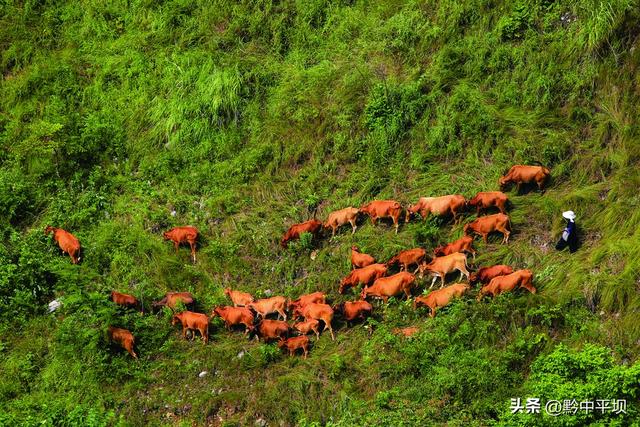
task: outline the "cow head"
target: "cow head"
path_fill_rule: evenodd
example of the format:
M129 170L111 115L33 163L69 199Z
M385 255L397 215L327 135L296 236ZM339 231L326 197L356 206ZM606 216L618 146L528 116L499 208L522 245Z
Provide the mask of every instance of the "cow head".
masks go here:
M444 254L444 246L437 246L433 251L434 256L443 256Z
M473 230L473 226L471 225L474 223L468 223L464 225L463 229L463 233L466 235L470 234Z
M55 228L51 226L47 225L44 230L45 237L46 236L54 231L55 233Z
M281 336L277 344L278 348L282 349L283 348L285 347L287 343L287 339Z
M358 246L354 245L351 247L352 251L359 252L361 251L359 249Z
M416 297L413 302L413 308L416 309L420 306L422 305L426 305L424 299L424 297Z
M344 302L342 303L340 303L333 306L332 308L336 314L337 313L342 314L344 311Z
M479 280L478 277L479 272L475 272L470 274L469 279L470 283L472 284L476 283Z
M280 246L285 249L287 248L287 243L289 239L288 234L288 233L281 239L280 244Z
M179 314L174 314L172 317L172 325L176 325L180 320L181 315Z
M429 264L425 261L424 261L418 265L419 274L418 276L421 280L424 276L425 272L429 271L429 268L430 264Z
M499 180L499 185L501 190L504 190L510 182L511 180L506 176L502 176Z
M526 283L522 284L522 287L528 290L530 293L535 294L536 294L537 290L534 286L529 283Z

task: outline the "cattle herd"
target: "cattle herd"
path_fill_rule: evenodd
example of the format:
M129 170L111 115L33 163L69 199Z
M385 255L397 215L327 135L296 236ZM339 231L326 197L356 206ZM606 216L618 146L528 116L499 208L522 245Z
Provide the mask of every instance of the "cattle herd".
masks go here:
M373 225L381 218L391 218L397 234L402 211L406 223L416 214L425 219L430 215L452 218L454 225L462 221L464 212L471 208L478 214L496 207L500 213L482 216L463 226L464 236L456 241L435 248L431 255L423 248L403 250L385 263L378 263L373 256L360 252L356 245L351 248L351 272L340 281L338 291L341 295L351 288L362 287L359 300L345 302L332 306L327 303L325 293L317 292L304 295L293 301L280 295L256 300L248 293L228 288L223 291L233 305L215 307L209 315L192 311L195 300L190 292L170 292L151 306L155 309L166 307L173 312L172 325L181 324L184 339L199 332L204 343L208 343L210 318L220 317L229 331L233 327L243 327L245 336L261 338L266 342L278 339L278 346L293 355L299 348L307 357L310 342L307 334L314 333L319 340L321 332L328 328L333 341L335 337L332 323L336 315L341 317L348 325L371 315L375 307L366 300L372 297L381 299L386 303L389 297L401 297L403 293L410 300L419 280L426 275L433 277L429 289L440 279L440 288L413 300L413 308L428 307L431 317L435 316L437 309L446 306L455 298L461 297L477 283L482 284L476 296L479 302L485 295L495 296L521 287L534 294L533 273L529 270L514 270L508 265L496 265L483 267L472 273L468 271L467 254L471 254L475 261L474 235L481 235L486 244L489 233L498 232L503 235L502 243L508 243L511 225L507 212L508 196L500 191L479 193L468 201L461 195L450 195L439 197L423 197L405 209L399 202L391 200L375 200L359 208L350 207L330 213L325 223L313 219L290 227L279 242L285 249L289 241L297 239L305 232L318 239L324 228L332 230L332 239L341 226L350 224L355 234L359 215L368 215ZM549 170L542 166L515 165L499 181L502 191L507 184L516 184L519 193L521 184L535 183L542 192L550 174ZM186 243L190 245L192 262L196 263L196 243L199 232L194 226L175 227L162 235L164 239L173 241L177 253L180 244ZM62 252L68 254L75 265L80 261L80 244L77 238L67 231L47 226L44 235L52 233ZM124 348L132 357L137 358L134 348L136 338L126 329L108 326L109 339ZM144 307L136 297L112 290L110 298L116 305L144 312ZM446 275L458 271L461 279L465 276L468 283L456 283L445 287ZM417 326L393 330L408 337L419 330ZM291 326L287 321L288 315L295 321Z

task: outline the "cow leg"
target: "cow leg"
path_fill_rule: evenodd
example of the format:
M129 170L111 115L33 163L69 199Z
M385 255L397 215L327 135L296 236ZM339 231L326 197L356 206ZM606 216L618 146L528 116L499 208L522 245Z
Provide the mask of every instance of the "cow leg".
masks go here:
M439 288L443 288L445 284L445 279L446 273L440 276L441 280L441 287Z
M376 225L377 218L373 215L371 215L371 221L374 226Z
M398 234L399 224L398 217L397 217L393 218L393 219L395 227L395 234Z
M180 242L174 241L174 245L176 253L177 255L179 248L179 243Z
M432 281L431 285L430 285L429 289L431 289L435 283L436 279L437 281L437 277L438 276L434 275Z
M195 265L196 262L196 254L195 243L193 242L188 242L190 243L191 251L192 260Z
M429 306L430 310L430 314L429 314L431 318L434 318L436 313L436 309L435 305L434 307Z
M308 349L306 345L304 348L303 346L304 358L305 359L307 359L308 351Z
M331 333L332 340L335 340L335 336L330 322L325 321L326 328L327 327L330 331L330 335Z
M483 233L485 234L482 234L483 240L486 245L488 242L487 237L487 233Z
M350 223L352 226L352 234L354 234L357 228L356 222L355 220L351 220Z
M287 316L285 312L281 311L278 311L279 315L282 315L283 316L283 320L285 321L287 320Z
M335 237L336 231L336 227L332 225L332 234L331 238L333 239Z
M420 268L419 263L416 269L413 273L414 275L417 274Z

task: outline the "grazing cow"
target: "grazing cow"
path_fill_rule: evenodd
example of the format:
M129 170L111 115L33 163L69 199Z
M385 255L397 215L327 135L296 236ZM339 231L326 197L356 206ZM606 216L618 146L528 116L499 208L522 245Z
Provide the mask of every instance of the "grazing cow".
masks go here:
M368 266L360 269L354 270L341 281L339 289L339 293L343 294L346 288L357 286L361 284L368 286L374 282L377 279L384 276L387 272L387 266L384 264L372 264Z
M544 193L544 187L550 176L550 170L543 166L516 165L511 167L507 174L503 176L499 179L500 188L504 190L509 183L516 183L517 192L520 194L521 184L536 183L540 191Z
M281 337L278 343L278 347L281 349L285 348L289 351L289 355L292 357L297 349L302 349L305 359L307 358L309 345L309 337L302 335L304 336L298 336L285 339Z
M315 292L308 294L302 295L297 299L293 301L288 301L288 310L293 310L294 311L308 304L313 303L326 303L326 295L322 292Z
M307 334L311 332L315 333L318 340L320 335L319 328L320 322L316 319L309 319L311 320L294 323L293 328L298 331L302 334Z
M110 300L116 304L125 307L135 309L139 309L140 312L144 312L144 308L137 298L131 295L114 291L112 291L110 295Z
M382 218L389 217L392 219L395 226L395 231L397 235L399 224L399 220L402 210L401 204L396 201L390 200L376 200L364 205L360 207L360 211L370 216L371 222L375 227L377 219Z
M315 218L305 222L292 225L287 231L282 238L280 244L283 248L287 247L289 241L299 239L301 234L307 232L312 234L314 238L318 237L322 229L323 224Z
M365 320L365 318L371 315L373 310L373 306L368 302L363 300L351 302L350 301L339 304L333 307L334 311L341 314L347 322L348 325L353 321L357 319Z
M352 269L365 267L375 263L375 259L371 256L367 254L360 252L358 247L354 245L351 249L351 259Z
M176 309L179 303L181 303L188 307L193 308L193 304L195 300L192 294L188 292L168 292L161 300L153 303L152 305L154 309L160 307L165 306L169 307L172 311Z
M509 216L500 213L478 218L464 226L464 234L467 235L474 233L481 235L485 243L487 243L487 238L488 234L495 231L503 233L503 238L502 243L508 243L510 233L511 225Z
M273 339L279 339L284 336L284 337L288 337L289 329L287 322L278 320L262 319L254 329L257 334L256 337L257 341L259 336L266 342L267 342Z
M330 306L326 304L316 303L312 303L305 306L300 309L300 313L304 318L306 322L312 319L321 320L325 323L325 328L329 329L333 341L335 338L331 323L334 315L334 311Z
M505 265L493 265L495 266L484 267L480 268L477 272L471 274L469 279L471 284L479 282L483 284L487 284L495 277L501 276L513 273L512 267Z
M481 209L488 209L491 207L497 207L501 213L506 214L506 209L508 201L508 197L505 193L497 191L493 191L489 192L479 192L471 199L466 203L470 207L476 207L476 213L479 217Z
M125 329L109 326L108 329L108 336L111 341L118 344L129 353L132 357L137 359L137 355L134 350L135 340L133 334L129 331Z
M457 283L447 287L433 291L426 296L418 296L414 301L414 309L421 305L423 305L430 308L430 317L435 317L436 311L437 308L447 306L453 298L461 297L466 291L470 289L470 285L465 283Z
M387 303L389 297L398 295L404 292L408 299L411 297L411 287L415 285L416 279L413 274L406 272L401 272L392 276L380 278L376 280L372 286L363 289L361 295L361 299L365 300L367 296L371 296L383 299L384 303Z
M395 328L391 331L395 334L405 336L403 337L408 338L419 332L419 327L415 326L410 326L412 327L399 328Z
M273 313L278 313L278 319L282 316L285 322L287 318L286 312L287 302L285 297L281 296L274 296L274 297L262 299L256 301L248 304L247 307L253 310L257 313L258 317L266 318L267 315Z
M224 288L224 294L229 296L235 307L246 306L250 303L254 302L254 299L252 295L248 293L236 290L232 290L231 288Z
M429 289L431 289L436 281L437 277L441 277L441 289L444 285L445 281L445 277L447 274L456 270L461 273L460 280L464 274L469 279L469 273L467 269L466 259L466 255L462 253L454 253L452 254L435 258L429 263L423 262L420 266L420 272L421 276L424 275L425 271L429 272L433 277L432 283Z
M227 329L230 331L232 326L239 325L245 325L245 335L253 330L254 326L253 322L254 318L254 314L250 309L243 307L219 306L212 311L210 317L212 319L218 315L224 322Z
M483 296L488 294L494 297L504 292L511 292L517 287L521 287L526 289L533 294L537 292L536 288L532 285L533 273L529 270L519 270L507 275L495 277L486 285L481 288L476 299L479 301L483 298Z
M208 337L209 317L205 314L188 311L184 311L173 315L172 320L172 325L176 325L179 321L182 325L182 332L183 338L186 338L186 333L189 329L193 331L198 330L200 333L205 344L208 342Z
M461 195L446 195L448 196L434 197L421 197L416 204L409 206L406 213L405 221L409 222L412 214L419 213L424 220L431 214L438 216L452 215L454 221L454 225L458 223L459 219L459 214L461 214L465 206L465 198Z
M78 264L80 260L80 252L81 248L79 240L72 234L62 229L49 226L46 226L44 233L46 237L51 233L53 233L53 238L57 243L63 254L66 253L70 256L73 264Z
M449 255L456 252L465 253L472 253L474 261L476 253L472 246L474 240L472 236L463 236L463 237L455 241L439 247L435 248L433 252L435 257Z
M328 218L324 225L324 228L332 228L332 238L334 237L337 229L343 225L349 223L352 227L352 234L354 234L357 227L356 223L359 212L357 208L352 207L348 207L340 210L335 211L329 214Z
M199 233L196 227L190 226L183 226L179 227L176 227L162 234L165 241L166 240L171 240L174 244L175 249L178 254L179 245L183 243L188 243L191 249L191 255L193 264L196 262L196 243Z
M403 271L408 270L409 265L414 265L418 266L422 262L424 261L427 254L426 250L419 248L410 249L402 251L395 256L390 259L386 264L387 267L390 267L396 264L400 264L400 270ZM417 267L414 273L418 271Z

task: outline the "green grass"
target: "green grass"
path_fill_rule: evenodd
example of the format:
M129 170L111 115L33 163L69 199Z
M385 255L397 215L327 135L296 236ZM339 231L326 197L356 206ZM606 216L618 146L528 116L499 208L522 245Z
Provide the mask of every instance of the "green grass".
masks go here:
M558 417L566 425L629 423L637 416L640 285L639 140L638 1L571 1L285 2L172 2L5 2L0 8L0 226L0 425L250 424L262 417L271 424L298 425L432 424L467 425L547 423L551 420L510 416L509 399L539 393L541 398L628 398L627 416ZM338 281L349 272L349 248L354 243L383 262L400 250L420 245L429 249L462 236L462 228L436 219L402 224L398 236L387 222L374 228L365 220L353 236L345 227L335 239L297 243L283 251L277 243L289 224L375 199L392 198L406 204L425 196L493 190L510 164L540 161L552 169L552 182L545 194L511 192L513 233L509 246L476 242L477 265L504 263L534 270L538 295L518 293L476 303L473 294L442 310L434 320L402 299L376 303L373 319L349 329L339 321L336 342L324 334L307 359L285 357L273 346L251 342L213 322L210 345L183 341L167 312L143 316L116 310L106 299L111 289L132 293L148 304L170 290L193 291L199 312L227 302L221 290L229 285L263 297L266 290L291 297L321 289L336 303L357 297L337 294ZM160 234L171 226L196 225L202 233L196 266L190 263L188 248L176 254ZM42 232L47 223L73 232L83 244L82 264L74 266ZM574 255L552 249L563 227L562 210L575 210L584 240ZM128 328L135 334L140 360L135 361L105 340L109 323ZM422 331L410 341L394 336L392 328L417 324ZM55 297L64 302L61 312L46 314L46 304ZM558 360L570 360L579 367L568 373L555 368Z

